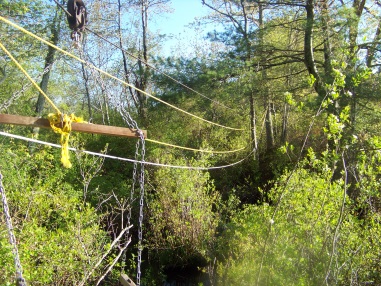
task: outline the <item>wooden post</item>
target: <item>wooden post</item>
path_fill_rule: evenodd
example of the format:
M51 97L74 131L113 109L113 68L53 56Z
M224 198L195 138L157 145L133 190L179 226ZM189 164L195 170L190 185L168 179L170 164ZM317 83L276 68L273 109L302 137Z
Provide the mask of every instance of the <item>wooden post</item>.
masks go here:
M136 286L136 284L125 274L121 274L120 278L120 282L122 285L123 286Z
M138 131L135 129L119 127L94 124L82 123L76 123L72 122L72 131L87 133L107 135L118 136L133 138L140 138ZM49 120L41 118L23 116L6 114L0 114L0 124L4 124L21 125L35 127L47 128L51 128L50 125ZM147 130L142 130L145 139L147 137Z

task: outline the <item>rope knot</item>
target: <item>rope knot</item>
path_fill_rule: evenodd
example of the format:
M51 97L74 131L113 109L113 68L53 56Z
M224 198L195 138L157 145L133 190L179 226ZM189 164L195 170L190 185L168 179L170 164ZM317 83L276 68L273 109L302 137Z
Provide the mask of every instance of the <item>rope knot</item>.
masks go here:
M72 122L84 122L82 117L77 117L73 114L70 115L58 113L52 113L48 115L48 119L51 127L55 133L61 134L60 142L62 147L61 152L61 161L64 167L69 168L73 167L70 161L69 150L69 146L68 146L71 129Z

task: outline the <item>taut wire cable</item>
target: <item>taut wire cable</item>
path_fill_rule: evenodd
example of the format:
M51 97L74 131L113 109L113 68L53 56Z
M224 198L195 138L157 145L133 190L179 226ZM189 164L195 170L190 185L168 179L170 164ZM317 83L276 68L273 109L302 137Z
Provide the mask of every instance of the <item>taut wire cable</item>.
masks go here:
M243 150L248 146L233 150L220 150L222 151L215 150L211 150L199 149L182 146L177 145L169 143L163 142L157 140L151 139L146 138L145 141L169 147L197 152L215 154L222 154L235 153ZM94 69L93 70L92 66L88 66L91 72L95 77L96 81L99 81L102 86L102 90L105 84L102 78L98 75L98 76L93 73ZM82 48L83 47L79 48L81 56L83 60L85 55L84 53ZM137 126L136 127L132 127L138 129ZM108 93L107 90L106 93Z
M231 130L240 131L244 131L244 128L236 128L227 126L213 122L193 114L180 108L173 105L138 88L133 85L128 83L109 73L95 66L64 50L51 43L32 33L23 28L16 24L8 20L1 16L0 15L0 20L13 27L38 40L52 47L70 57L80 62L92 66L96 70L101 73L115 80L136 90L147 96L176 110L186 114L190 116L205 122L219 127Z
M191 151L204 153L219 154L225 154L238 152L243 150L247 148L246 147L238 148L240 149L222 151L206 150L193 148L176 145L159 141L147 138L146 137L145 141L149 142L166 146L180 149L187 150Z
M110 155L90 151L82 150L78 150L69 146L69 150L77 152L82 152L86 154L117 160L122 161L126 161L132 163L140 163L146 165L154 166L159 167L164 167L180 169L197 170L203 170L205 171L221 169L231 167L237 165L241 163L250 157L253 152L252 150L245 158L230 164L220 166L210 167L185 166L173 165L143 161L139 161L131 159ZM29 142L31 142L39 144L57 148L61 148L61 145L42 141L40 140L29 138L1 131L0 130L0 135Z
M171 76L145 61L139 57L127 51L126 49L122 48L115 44L110 41L101 35L100 35L96 32L93 31L87 27L85 29L108 43L118 49L124 52L131 57L143 63L150 68L160 73L169 79L180 85L185 88L217 104L227 109L232 110L236 110L223 104L216 100L210 98L203 94L188 86Z

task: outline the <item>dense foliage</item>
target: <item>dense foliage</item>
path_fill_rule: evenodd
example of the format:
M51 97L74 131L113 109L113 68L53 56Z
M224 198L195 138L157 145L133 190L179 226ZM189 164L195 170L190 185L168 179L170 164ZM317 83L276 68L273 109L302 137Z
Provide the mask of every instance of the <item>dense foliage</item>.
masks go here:
M32 1L0 1L0 113L47 117L54 109L9 56L7 49L62 112L79 114L92 123L148 130L148 140L76 133L71 135L70 145L80 151L71 152L72 169L61 167L59 149L4 136L0 138L0 168L4 193L7 199L24 277L28 285L117 285L120 273L126 273L137 282L141 273L141 285L161 285L165 282L197 285L381 285L381 207L380 180L381 176L380 85L381 4L374 0L294 0L272 1L200 0L208 14L194 23L195 31L206 38L189 44L179 43L181 48L166 58L160 50L167 38L154 29L155 19L170 10L171 0L107 1L85 0L90 20L80 45L72 43L64 9L67 1ZM0 285L14 285L16 277L13 248L9 240L4 205L0 219ZM22 126L1 125L1 131L51 142L59 142L58 135L50 131ZM8 24L8 20L70 53L66 55L17 28ZM85 153L80 150L106 153L119 159L109 159ZM120 159L126 158L149 162L144 166ZM217 31L207 31L210 22L217 24ZM140 266L139 249L143 249Z

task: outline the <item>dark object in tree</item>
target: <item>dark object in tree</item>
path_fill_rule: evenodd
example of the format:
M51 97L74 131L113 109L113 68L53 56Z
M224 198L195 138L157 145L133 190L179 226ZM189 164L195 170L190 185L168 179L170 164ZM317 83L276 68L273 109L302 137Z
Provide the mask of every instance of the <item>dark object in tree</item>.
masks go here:
M87 22L87 13L86 8L82 0L69 0L67 4L67 11L69 12L71 16L68 15L67 18L69 25L70 29L74 30L73 31L71 35L72 40L78 40L77 35L81 40L81 32L83 32L85 28L85 26Z

